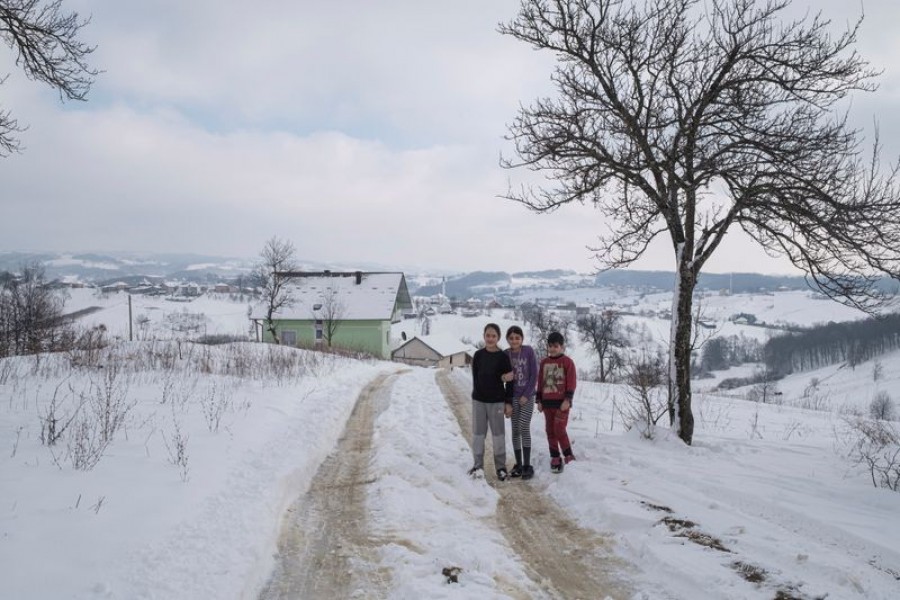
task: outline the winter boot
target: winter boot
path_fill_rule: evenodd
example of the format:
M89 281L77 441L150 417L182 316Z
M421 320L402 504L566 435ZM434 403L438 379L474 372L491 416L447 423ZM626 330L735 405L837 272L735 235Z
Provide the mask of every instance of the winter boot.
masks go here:
M523 480L531 479L534 474L534 468L530 465L530 461L531 447L524 447L522 450L523 459L522 476L521 474Z
M564 468L562 460L560 457L552 457L551 460L551 469L550 467L551 472L557 474L562 472Z
M522 450L518 449L514 449L516 463L509 473L509 476L514 478L522 476Z

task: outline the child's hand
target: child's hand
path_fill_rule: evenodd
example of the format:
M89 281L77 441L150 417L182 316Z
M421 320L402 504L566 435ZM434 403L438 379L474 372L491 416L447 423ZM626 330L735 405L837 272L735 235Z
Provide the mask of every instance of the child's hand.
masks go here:
M501 376L501 380L504 382L510 382L514 380L514 373L515 372L512 371L505 373Z
M560 410L564 412L568 411L569 410L571 406L571 402L568 400L564 400L561 404Z
M519 398L519 401L520 405L524 406L525 405L528 403L528 398L527 396L523 396Z
M542 413L543 411L542 403L538 402L536 402L536 406L539 413Z
M511 404L505 404L504 410L504 414L506 418L510 418L511 417L513 412L513 408Z

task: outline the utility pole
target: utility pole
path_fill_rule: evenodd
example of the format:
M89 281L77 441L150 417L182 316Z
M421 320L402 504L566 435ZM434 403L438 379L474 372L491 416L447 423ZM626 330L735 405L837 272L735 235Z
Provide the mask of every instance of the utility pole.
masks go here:
M129 326L129 341L133 341L133 337L132 314L132 298L131 294L128 294L128 304Z

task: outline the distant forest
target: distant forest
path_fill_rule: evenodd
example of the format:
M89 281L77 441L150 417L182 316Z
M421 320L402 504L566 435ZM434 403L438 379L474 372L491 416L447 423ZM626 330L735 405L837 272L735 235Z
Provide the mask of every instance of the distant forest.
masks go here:
M717 290L729 290L734 293L743 293L765 291L773 291L778 289L801 290L809 290L809 286L803 276L781 276L752 273L733 273L727 274L701 273L696 289ZM596 275L596 283L600 286L613 286L652 287L664 290L673 289L674 273L666 271L642 271L612 270Z
M892 314L859 321L829 323L797 333L771 338L765 345L762 353L769 374L777 378L799 371L805 371L843 362L847 363L852 367L890 351L900 348L900 314Z

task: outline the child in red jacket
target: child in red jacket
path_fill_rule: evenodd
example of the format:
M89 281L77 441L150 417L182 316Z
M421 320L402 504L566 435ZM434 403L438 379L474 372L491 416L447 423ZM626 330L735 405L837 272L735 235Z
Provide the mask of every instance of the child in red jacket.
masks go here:
M564 354L565 338L560 332L551 332L547 339L548 356L540 362L536 394L536 407L544 415L551 459L551 473L562 473L565 464L575 460L566 430L570 410L576 386L576 370L573 360Z

